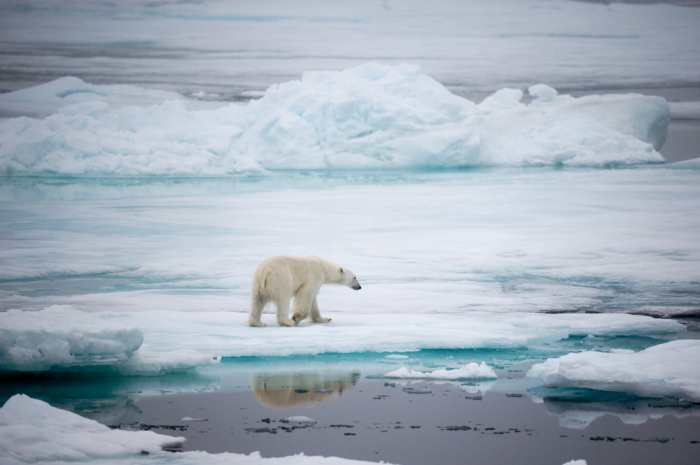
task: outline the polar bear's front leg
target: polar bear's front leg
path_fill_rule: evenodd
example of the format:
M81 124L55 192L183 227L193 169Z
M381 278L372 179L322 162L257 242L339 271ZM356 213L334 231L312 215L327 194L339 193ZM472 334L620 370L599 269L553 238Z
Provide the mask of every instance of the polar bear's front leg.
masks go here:
M289 319L289 301L285 299L279 299L275 303L277 310L277 321L280 326L286 326L290 327L295 325L295 322Z
M316 297L314 297L311 307L310 314L309 318L311 322L316 323L327 323L331 321L331 318L327 318L321 317L317 302Z

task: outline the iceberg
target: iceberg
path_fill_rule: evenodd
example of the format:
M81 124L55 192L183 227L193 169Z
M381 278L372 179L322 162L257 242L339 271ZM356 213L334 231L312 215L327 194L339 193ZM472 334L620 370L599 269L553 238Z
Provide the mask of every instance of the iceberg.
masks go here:
M107 365L125 361L140 347L144 339L143 334L138 328L113 321L107 316L81 312L69 306L52 306L38 312L23 312L15 309L0 313L0 371L19 371L36 372L45 371L55 366L65 367Z
M494 371L484 361L480 364L470 363L454 370L440 369L429 372L422 372L411 370L403 366L397 370L385 374L384 377L389 378L414 379L434 379L449 380L472 379L494 379L498 377Z
M370 63L342 71L306 72L301 79L271 86L260 100L208 110L188 111L184 102L176 99L144 108L131 105L110 105L109 99L89 99L90 92L78 92L80 103L63 107L44 119L15 118L0 122L0 172L11 175L130 176L188 176L261 175L273 170L368 169L441 169L477 166L521 166L546 165L597 166L662 163L665 159L657 152L666 138L670 109L664 98L635 95L610 95L573 98L542 84L529 88L536 101L528 105L521 103L522 90L501 89L479 105L453 94L414 65L392 66ZM21 91L27 96L36 90L39 101L47 91L34 88ZM4 97L7 101L20 98L11 93Z
M365 464L373 463L339 458L298 455L278 458L262 458L258 452L248 455L229 453L212 454L198 451L180 452L176 454L163 449L179 449L186 438L157 434L151 431L132 431L114 430L93 420L84 418L76 414L55 408L44 402L18 393L8 400L0 410L0 458L3 464L12 465L41 462L47 464L74 462L108 465L127 465L135 462L147 464L178 464L185 465L206 463L213 464L279 465L284 464L338 465Z
M625 351L615 353L593 352L571 353L533 366L527 373L528 378L541 378L545 387L582 387L606 391L618 391L645 397L661 397L670 396L695 402L700 402L700 372L697 368L700 363L700 340L677 340L654 346L636 353L629 353Z

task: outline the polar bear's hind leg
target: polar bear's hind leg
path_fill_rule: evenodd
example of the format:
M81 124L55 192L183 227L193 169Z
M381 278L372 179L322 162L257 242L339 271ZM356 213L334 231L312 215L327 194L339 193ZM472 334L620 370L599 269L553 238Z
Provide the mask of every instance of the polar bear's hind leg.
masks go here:
M266 299L262 292L253 292L251 300L251 310L250 315L248 321L249 326L254 327L266 327L267 325L261 322L261 316L266 303Z
M289 318L289 300L284 298L278 298L275 302L276 307L277 311L277 321L280 326L286 326L290 327L295 325L295 322Z

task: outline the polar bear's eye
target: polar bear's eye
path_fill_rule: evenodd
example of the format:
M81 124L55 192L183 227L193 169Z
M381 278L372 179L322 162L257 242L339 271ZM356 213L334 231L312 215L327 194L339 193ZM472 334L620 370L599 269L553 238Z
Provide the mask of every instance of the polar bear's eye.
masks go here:
M340 267L340 272L343 273L343 269L341 268Z

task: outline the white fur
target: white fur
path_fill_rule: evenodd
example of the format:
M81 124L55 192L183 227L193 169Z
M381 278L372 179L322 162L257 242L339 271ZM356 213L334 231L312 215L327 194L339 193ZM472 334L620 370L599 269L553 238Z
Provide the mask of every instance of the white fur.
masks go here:
M253 275L251 299L251 310L248 322L249 326L268 326L261 322L261 315L266 303L273 302L276 306L278 324L282 326L294 326L307 317L314 323L327 323L332 319L321 317L317 304L316 297L323 284L333 284L344 285L359 291L361 287L354 274L349 269L314 256L301 257L283 256L277 256L263 260ZM291 298L295 299L293 318L289 319L289 307Z

